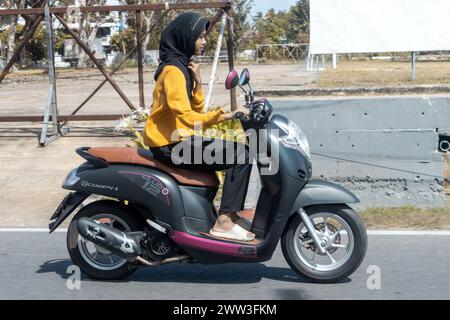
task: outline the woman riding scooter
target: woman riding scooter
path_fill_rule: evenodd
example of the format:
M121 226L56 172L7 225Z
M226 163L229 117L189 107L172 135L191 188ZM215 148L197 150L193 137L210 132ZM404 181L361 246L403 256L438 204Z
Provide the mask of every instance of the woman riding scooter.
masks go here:
M194 128L198 124L204 129L233 118L238 111L248 115L247 109L241 108L233 112L225 112L221 109L203 113L204 103L204 96L201 82L200 65L191 57L201 55L206 43L205 37L210 22L195 13L183 13L170 23L161 35L160 50L160 58L161 62L155 74L155 88L153 94L153 102L152 111L146 124L144 135L145 141L153 153L155 158L170 165L194 170L217 171L226 171L219 215L213 227L209 232L213 236L242 241L251 241L255 239L255 235L242 227L246 225L237 212L244 209L244 204L249 182L251 170L248 148L242 144L218 139L202 139L200 144L194 142ZM172 158L174 149L189 150L191 157L187 160L183 157L183 163L175 163ZM215 153L219 153L224 156L213 163L206 163L203 157L204 150L213 148ZM174 132L184 132L178 135L174 138ZM194 155L201 155L200 159Z

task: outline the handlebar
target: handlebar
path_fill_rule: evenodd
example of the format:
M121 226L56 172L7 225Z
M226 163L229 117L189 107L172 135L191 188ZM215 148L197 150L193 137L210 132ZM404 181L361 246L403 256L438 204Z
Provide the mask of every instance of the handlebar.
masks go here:
M240 111L235 113L233 118L247 123L251 123L254 125L264 125L268 120L273 110L271 104L265 99L262 99L255 101L246 105L246 108L249 109L249 114L247 115Z
M234 118L238 120L239 120L243 119L244 115L244 113L242 112L237 112L236 114L235 112Z

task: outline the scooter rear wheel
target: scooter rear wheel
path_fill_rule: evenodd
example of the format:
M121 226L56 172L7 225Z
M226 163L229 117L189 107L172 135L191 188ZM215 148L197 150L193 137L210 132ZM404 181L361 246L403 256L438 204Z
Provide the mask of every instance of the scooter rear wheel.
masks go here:
M326 283L337 282L346 278L358 268L364 259L367 248L367 233L361 217L352 209L345 205L322 205L305 208L305 211L315 227L323 246L326 250L323 254L315 245L299 214L293 215L289 221L281 240L281 244L284 257L292 269L301 276L313 282Z
M143 228L142 222L137 219L135 215L127 210L123 205L116 201L106 200L100 200L92 203L81 209L74 217L69 226L67 236L67 246L69 254L73 263L78 266L81 270L91 278L107 280L120 279L125 277L136 271L136 267L126 260L113 254L109 251L94 244L82 238L78 231L77 222L80 218L85 217L94 219L102 223L108 224L116 228L125 232L130 232L142 230Z

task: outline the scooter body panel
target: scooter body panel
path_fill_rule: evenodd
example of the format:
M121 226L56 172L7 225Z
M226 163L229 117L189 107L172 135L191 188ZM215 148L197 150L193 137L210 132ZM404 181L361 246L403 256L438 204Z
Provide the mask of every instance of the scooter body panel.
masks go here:
M147 209L143 214L145 219L156 219L172 226L174 230L179 230L191 233L195 232L199 225L209 225L214 219L214 208L209 200L214 197L217 190L217 187L198 188L186 186L181 186L169 175L157 170L147 167L128 165L113 165L103 168L95 168L88 164L84 164L70 173L63 186L64 188L88 194L94 194L106 196L121 200L126 200L131 204L136 204ZM191 221L196 219L201 221L196 223ZM188 210L187 216L185 206Z

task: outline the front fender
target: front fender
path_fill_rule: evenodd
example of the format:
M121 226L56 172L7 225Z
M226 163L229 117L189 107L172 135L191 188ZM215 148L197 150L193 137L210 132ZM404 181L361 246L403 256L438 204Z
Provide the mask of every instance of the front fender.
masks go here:
M305 186L297 197L297 198L291 211L293 213L297 211L301 208L313 205L326 204L337 204L356 203L360 202L357 196L345 188L335 183L330 182L322 180L310 180Z

